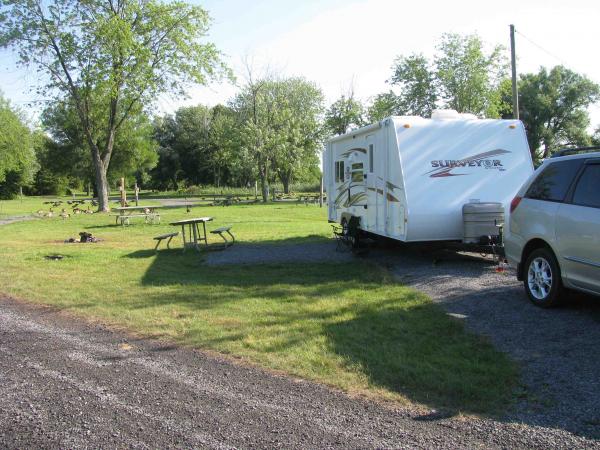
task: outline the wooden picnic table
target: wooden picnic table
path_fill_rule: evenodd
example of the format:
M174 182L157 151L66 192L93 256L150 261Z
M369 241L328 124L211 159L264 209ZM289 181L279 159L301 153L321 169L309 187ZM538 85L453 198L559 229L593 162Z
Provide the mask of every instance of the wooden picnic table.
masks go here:
M206 222L212 221L213 217L201 217L199 218L195 218L182 220L170 223L170 225L177 226L181 226L182 232L184 250L189 247L192 247L200 251L200 242L203 242L208 247L206 228ZM186 225L188 230L187 237L186 236ZM199 224L202 224L202 229L200 229Z
M117 207L112 210L119 212L115 216L115 224L120 220L122 226L126 223L129 224L129 219L135 217L144 217L146 222L155 223L160 223L160 216L155 210L162 207L160 206L130 206L126 207Z

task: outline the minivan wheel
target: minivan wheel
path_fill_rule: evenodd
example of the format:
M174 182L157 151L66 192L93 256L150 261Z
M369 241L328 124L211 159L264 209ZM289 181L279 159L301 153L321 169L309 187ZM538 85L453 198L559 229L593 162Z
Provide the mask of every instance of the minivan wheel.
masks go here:
M554 254L548 249L544 248L540 248L533 251L528 257L525 264L524 283L526 292L530 300L536 305L542 307L551 307L557 305L560 301L563 294L563 290L559 267Z

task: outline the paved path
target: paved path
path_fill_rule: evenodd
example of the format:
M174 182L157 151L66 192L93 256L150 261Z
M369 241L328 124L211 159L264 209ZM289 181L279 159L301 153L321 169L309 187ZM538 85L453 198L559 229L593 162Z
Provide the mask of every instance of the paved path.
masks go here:
M28 216L10 216L0 217L0 225L5 225L17 222L25 221L34 219L37 218L31 215L26 215Z
M375 403L351 398L316 384L274 375L200 352L170 346L151 340L137 340L96 325L88 325L46 308L31 306L4 299L0 303L0 448L84 448L88 447L179 448L426 448L583 448L600 447L598 443L558 430L487 420L439 417L430 412L388 408Z

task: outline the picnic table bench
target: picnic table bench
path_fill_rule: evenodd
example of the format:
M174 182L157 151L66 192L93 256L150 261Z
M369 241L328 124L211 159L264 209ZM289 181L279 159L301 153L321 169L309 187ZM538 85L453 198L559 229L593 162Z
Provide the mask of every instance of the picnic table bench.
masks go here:
M235 243L235 239L234 235L230 232L231 228L231 226L224 226L210 231L211 234L218 234L224 241L223 248L227 248ZM225 233L227 233L231 238L231 240L228 240L224 234Z
M155 251L157 250L160 244L164 239L168 239L166 245L169 250L170 246L170 243L173 238L179 235L179 232L171 232L173 233L168 233L157 236L152 239L157 240L157 242L155 247Z
M115 211L118 211L118 214L112 214L115 218L115 224L121 223L121 225L130 225L130 219L132 218L143 217L146 223L156 224L160 224L160 214L155 210L160 207L154 206L134 206L130 207L122 207L114 208Z

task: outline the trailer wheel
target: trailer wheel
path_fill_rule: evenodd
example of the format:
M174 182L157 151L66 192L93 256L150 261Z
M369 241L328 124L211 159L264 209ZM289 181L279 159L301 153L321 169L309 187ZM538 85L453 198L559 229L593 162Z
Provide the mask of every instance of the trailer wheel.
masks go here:
M342 231L343 237L345 241L349 246L353 248L357 248L359 242L358 229L352 229L349 222L345 216L341 221Z

